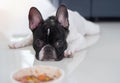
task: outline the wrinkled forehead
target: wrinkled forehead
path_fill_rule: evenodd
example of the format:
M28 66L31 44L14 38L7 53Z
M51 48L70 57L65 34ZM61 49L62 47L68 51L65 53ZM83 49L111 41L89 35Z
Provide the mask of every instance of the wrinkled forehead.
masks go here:
M38 30L36 30L36 34L42 39L46 38L55 39L53 38L57 39L61 38L62 36L62 38L67 37L65 35L65 31L63 27L63 25L62 27L58 21L57 21L56 17L52 16L50 17L43 22L42 27L41 24Z
M51 26L55 26L59 23L58 22L55 16L52 16L50 17L44 21L44 25L50 27Z
M44 21L43 28L45 28L45 29L47 33L48 34L52 32L53 34L53 32L57 34L63 34L64 32L64 30L63 25L62 27L58 21L57 21L56 17L52 16L50 17L46 20Z

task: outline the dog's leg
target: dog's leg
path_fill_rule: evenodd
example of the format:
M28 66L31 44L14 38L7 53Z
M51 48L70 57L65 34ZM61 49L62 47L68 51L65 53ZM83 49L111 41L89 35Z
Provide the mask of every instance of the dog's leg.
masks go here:
M84 25L85 25L86 35L95 35L100 33L100 29L99 25L93 23L89 21L86 21Z
M83 35L79 34L77 38L74 40L68 43L68 48L65 50L64 55L66 57L73 57L74 53L83 49L87 47L87 45L86 47L87 43L85 37Z
M33 39L32 34L28 36L27 37L20 41L12 42L8 45L10 47L8 48L14 49L21 48L27 46L32 45Z

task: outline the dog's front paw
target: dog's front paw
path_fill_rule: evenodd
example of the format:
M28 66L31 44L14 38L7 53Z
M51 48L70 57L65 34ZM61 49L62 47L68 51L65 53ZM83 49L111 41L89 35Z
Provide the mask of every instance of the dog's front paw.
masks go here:
M25 47L23 46L25 45L20 42L9 42L11 43L7 46L12 49L17 49L18 48Z
M65 50L64 53L64 57L68 58L72 58L73 56L73 52L69 50Z

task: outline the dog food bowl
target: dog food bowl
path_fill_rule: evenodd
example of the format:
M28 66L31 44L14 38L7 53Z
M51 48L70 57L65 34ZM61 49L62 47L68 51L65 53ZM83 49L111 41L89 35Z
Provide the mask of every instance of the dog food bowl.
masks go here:
M12 73L11 79L12 81L12 83L62 83L64 76L64 71L61 69L57 67L51 66L40 65L31 67L28 68L24 68Z

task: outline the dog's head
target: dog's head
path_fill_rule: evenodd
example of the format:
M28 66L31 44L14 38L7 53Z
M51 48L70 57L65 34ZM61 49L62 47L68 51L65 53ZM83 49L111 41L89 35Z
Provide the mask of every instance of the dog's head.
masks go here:
M68 16L68 12L66 6L62 5L58 8L58 9L56 13L56 16L52 16L45 20L44 21L40 12L39 12L37 8L33 7L30 9L29 14L29 26L33 33L33 47L36 53L36 58L39 60L57 60L55 61L63 59L64 55L64 51L66 50L67 46L67 44L66 39L69 32L68 27L69 27Z

